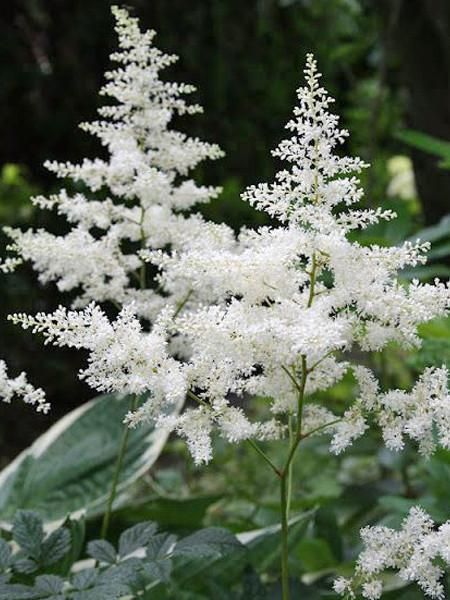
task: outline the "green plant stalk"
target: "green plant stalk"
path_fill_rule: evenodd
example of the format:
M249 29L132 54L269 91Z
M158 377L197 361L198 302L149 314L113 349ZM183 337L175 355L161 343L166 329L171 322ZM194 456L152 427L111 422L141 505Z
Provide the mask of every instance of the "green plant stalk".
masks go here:
M127 447L130 430L129 426L125 423L123 430L120 444L115 464L113 476L110 491L107 502L106 510L103 518L100 535L102 539L105 539L107 535L110 523L113 504L116 496L120 473L121 471ZM131 411L135 410L137 403L137 397L136 395L131 398L130 407Z
M119 479L127 447L130 430L127 424L125 424L123 430L115 465L109 496L107 502L106 510L103 518L101 530L101 539L106 538L111 518L112 508L116 496ZM146 286L146 263L142 262L139 272L138 280L142 291ZM142 208L139 224L141 237L141 249L145 248L145 233L143 228L143 224L145 216L145 209ZM130 410L135 411L139 396L135 395L131 398L130 405Z
M282 595L282 600L290 600L289 581L289 567L288 563L289 559L288 532L288 512L287 481L286 472L280 478L280 496L281 518L281 573Z

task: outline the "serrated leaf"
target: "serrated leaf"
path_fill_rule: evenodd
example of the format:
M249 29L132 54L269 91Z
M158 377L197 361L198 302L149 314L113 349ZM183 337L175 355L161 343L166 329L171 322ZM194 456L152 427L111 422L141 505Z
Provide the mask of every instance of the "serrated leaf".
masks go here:
M5 570L10 566L12 553L11 549L8 543L4 539L0 538L0 570Z
M43 596L39 592L28 586L20 584L8 584L4 585L0 585L0 600L36 600Z
M161 533L152 537L149 542L146 549L146 555L148 559L153 560L159 559L164 557L174 545L176 541L176 536L166 533Z
M93 568L89 568L78 572L73 575L71 582L74 588L81 591L93 586L97 580L99 573L98 569Z
M153 560L143 565L142 571L145 577L147 577L151 581L161 581L165 582L169 581L173 566L172 560L166 558L165 559Z
M129 594L129 590L118 587L114 585L105 585L103 586L96 587L92 589L80 592L74 592L71 596L71 600L117 600L125 595Z
M88 543L87 548L87 554L91 557L101 562L109 564L114 564L117 559L117 554L115 548L108 541L104 540L95 540Z
M85 521L84 516L76 520L70 519L66 519L63 525L69 531L71 540L70 550L65 557L58 570L59 574L67 575L69 572L72 566L79 558L84 545L85 535Z
M45 566L52 565L61 559L69 552L71 545L71 537L69 531L64 528L59 528L51 533L44 541L42 544L41 555L41 563Z
M117 450L123 430L123 418L129 407L129 399L112 395L103 395L69 413L54 425L29 448L18 457L0 473L0 519L9 524L18 509L35 509L40 513L46 523L58 521L65 518L67 514L73 514L83 510L91 517L100 515L104 510L117 456ZM148 423L130 431L127 448L118 484L118 499L113 507L118 508L126 498L119 493L131 486L156 460L163 448L169 434L162 428L155 429L152 424ZM174 412L179 412L181 405L172 408Z
M37 562L30 558L26 558L19 555L15 557L13 564L13 568L15 572L26 574L30 574L36 571L38 568Z
M238 548L242 548L242 544L238 540L232 533L225 529L217 527L211 527L199 531L182 539L177 543L173 552L174 555L192 555L196 557L209 556L220 556Z
M141 522L121 533L119 540L119 555L123 557L133 552L139 548L145 547L157 530L157 525L151 522Z
M19 510L16 514L14 518L12 534L14 539L23 550L33 559L39 559L44 533L42 521L40 517L33 511Z
M136 583L137 578L137 574L141 568L141 560L137 559L130 559L130 560L117 564L111 566L101 573L98 579L98 585L108 585L113 584L123 586L123 589L128 588Z
M49 595L53 594L57 594L62 591L64 584L64 580L60 577L53 575L41 575L36 577L35 582L35 588L40 591Z

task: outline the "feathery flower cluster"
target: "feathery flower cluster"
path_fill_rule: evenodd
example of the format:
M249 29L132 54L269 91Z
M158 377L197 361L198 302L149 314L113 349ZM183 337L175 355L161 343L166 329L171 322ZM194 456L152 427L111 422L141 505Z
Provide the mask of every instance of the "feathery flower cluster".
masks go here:
M338 156L337 148L348 135L328 109L333 101L319 83L316 61L309 54L305 69L306 85L298 90L298 105L287 127L292 136L282 141L273 154L287 163L272 182L249 187L242 198L279 221L277 226L241 231L237 239L227 226L208 223L197 215L185 216L183 211L214 196L218 190L196 186L192 180L180 182L182 176L204 158L218 158L219 149L167 129L172 115L199 111L181 98L191 87L161 82L158 72L174 60L152 47L153 33L140 33L136 20L115 8L120 51L112 56L121 66L109 74L103 92L119 102L99 111L106 120L83 126L98 137L109 150L110 160L85 161L80 165L48 164L57 175L83 181L90 190L110 190L107 200L93 200L80 193L71 196L64 190L54 196L35 200L41 207L54 207L75 225L65 237L44 232L9 232L22 258L32 260L43 281L55 280L62 289L82 288L75 308L85 307L78 312L60 309L52 315L14 316L15 321L42 333L53 343L84 348L90 352L89 367L81 373L94 389L151 394L127 419L131 426L149 419L186 437L196 464L212 459L211 435L215 431L232 443L247 439L272 439L284 435L288 414L301 424L300 436L326 431L333 434L331 449L339 453L367 429L369 416L380 424L388 447L400 449L404 434L417 441L423 454L434 450L432 431L436 426L439 442L448 447L449 401L446 369L428 370L410 394L398 390L381 393L370 372L350 362L350 351L357 345L361 351L379 351L392 341L406 348L420 345L417 324L447 313L450 305L450 288L437 280L434 284L401 283L398 270L424 262L427 245L406 243L399 247L364 246L349 239L349 232L395 216L392 212L356 207L363 194L356 175L366 165L359 159ZM357 375L361 396L340 416L313 402L312 394L332 387L351 368ZM168 416L164 408L187 394L199 404L178 416ZM263 396L267 412L260 422L251 421L246 399ZM93 303L109 300L124 307L114 323ZM148 262L158 269L157 290L146 288L145 266ZM135 252L124 253L124 242L135 244ZM141 326L142 317L154 323L149 331ZM140 278L140 290L131 283L132 276ZM235 397L245 397L237 407Z
M78 294L74 306L81 307L91 302L111 302L122 306L134 301L137 314L151 320L167 301L176 305L180 298L164 299L146 285L145 265L139 254L139 250L186 246L198 237L203 221L199 215L187 216L185 211L198 203L204 203L217 196L219 188L197 185L192 179L186 178L187 173L205 159L216 159L223 155L218 146L189 137L169 127L173 116L201 112L201 106L187 103L184 97L196 90L193 86L162 81L159 73L177 60L176 56L164 54L153 45L154 31L140 32L137 19L129 16L125 10L113 7L120 50L110 56L119 66L106 74L107 81L100 93L113 99L113 104L99 108L100 120L80 125L84 130L98 137L108 152L108 159L86 159L79 164L47 162L45 166L59 177L83 183L87 191L73 194L64 189L48 198L40 196L33 199L38 207L55 210L72 226L67 235L55 235L43 230L5 229L13 241L12 246L20 259L31 261L42 282L55 281L61 291L75 290ZM2 267L12 269L19 260L11 258ZM102 199L96 199L94 192L102 192Z
M26 403L36 407L37 412L47 413L50 408L50 404L46 401L44 391L39 388L34 388L27 380L26 374L22 372L17 377L13 378L8 377L6 363L0 359L0 400L6 403L10 403L14 397L20 398Z
M350 579L341 577L334 581L334 588L337 593L348 599L355 599L358 593L369 600L376 600L381 597L383 590L381 575L384 570L395 569L404 581L417 583L426 596L440 600L445 600L444 587L441 580L444 574L444 567L450 567L450 520L436 528L429 515L419 507L413 507L403 522L399 531L382 526L366 527L360 531L365 548L358 558L354 577Z
M398 270L423 263L428 245L406 243L399 247L363 246L348 239L348 232L394 216L390 211L353 208L362 196L355 173L366 167L359 159L341 158L334 151L348 134L338 127L338 118L327 111L332 100L319 84L319 75L313 56L308 56L305 72L306 86L298 90L299 105L287 127L293 136L281 142L273 154L287 161L289 168L277 173L274 183L251 186L242 198L280 221L280 226L241 232L236 243L222 235L174 253L148 252L145 258L160 268L159 283L166 293L179 295L181 289L202 290L205 305L182 313L173 327L189 349L186 371L190 386L198 390L199 399L209 405L210 423L203 431L212 430L217 419L217 406L222 407L232 395L261 396L269 400L273 431L283 432L286 413L299 417L304 410L302 436L317 430L333 433L331 449L339 453L368 428L368 415L379 423L388 447L400 449L405 434L417 441L423 454L434 450L432 428L437 425L440 443L448 447L449 401L446 369L428 370L410 394L397 390L381 394L364 368L340 359L357 344L364 351L377 351L393 341L407 348L418 345L417 324L446 313L450 304L450 288L437 280L433 284L399 282ZM309 401L314 392L327 389L340 380L350 367L356 372L361 388L360 397L341 417ZM206 422L204 405L197 410L199 421Z

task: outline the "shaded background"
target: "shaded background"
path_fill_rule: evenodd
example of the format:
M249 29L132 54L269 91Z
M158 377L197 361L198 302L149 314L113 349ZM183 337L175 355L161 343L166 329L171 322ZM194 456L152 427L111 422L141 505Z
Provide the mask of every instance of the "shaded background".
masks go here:
M261 217L239 201L239 193L246 185L271 178L276 166L269 152L278 143L293 106L306 51L315 52L327 87L336 98L336 110L352 134L346 150L363 157L374 165L364 178L368 204L384 204L389 181L388 160L398 154L412 157L419 202L409 206L407 225L398 224L391 241L396 241L423 225L435 223L449 211L450 171L438 168L436 157L405 146L396 136L405 127L450 140L450 2L444 0L154 0L127 1L127 6L140 18L142 26L157 29L157 46L180 56L180 61L166 72L169 79L194 83L199 88L195 98L205 107L205 114L176 123L185 131L223 146L227 157L196 172L197 179L224 185L222 198L206 209L207 216L234 226L258 224ZM115 39L109 1L24 0L5 3L0 19L0 221L8 225L56 228L54 217L31 210L28 198L34 193L52 191L58 184L42 167L44 159L79 160L99 153L98 143L76 128L78 122L93 118L100 99L97 95ZM23 267L16 274L0 277L1 308L0 335L1 357L6 359L13 374L25 369L34 383L44 388L54 407L50 416L37 418L27 407L16 406L14 411L3 410L0 425L0 460L7 461L63 413L93 396L91 391L75 377L84 357L78 352L43 347L39 339L8 324L4 318L11 311L50 310L69 300L50 286L40 286L31 270Z

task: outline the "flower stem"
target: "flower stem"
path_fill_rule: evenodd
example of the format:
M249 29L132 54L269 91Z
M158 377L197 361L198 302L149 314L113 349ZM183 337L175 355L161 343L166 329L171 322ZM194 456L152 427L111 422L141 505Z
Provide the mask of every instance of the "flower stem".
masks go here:
M289 557L288 534L288 509L287 486L287 470L280 478L280 497L281 519L281 573L282 595L282 600L290 600L289 581L289 570L288 563Z
M121 470L126 451L130 429L128 425L124 424L121 440L116 460L109 496L107 502L106 510L103 518L101 530L101 538L105 539L108 532L111 516L113 503L115 499ZM137 396L133 396L130 402L130 407L131 411L135 410L137 403Z

